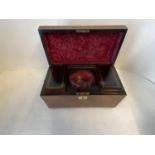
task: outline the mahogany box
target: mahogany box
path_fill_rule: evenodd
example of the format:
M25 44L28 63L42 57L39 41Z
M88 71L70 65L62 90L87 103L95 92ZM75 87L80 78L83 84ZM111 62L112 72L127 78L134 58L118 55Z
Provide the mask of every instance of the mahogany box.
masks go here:
M50 107L114 107L127 95L124 89L120 79L114 66L117 57L125 36L127 31L127 27L123 25L117 25L113 26L40 26L38 30L46 55L49 64L49 68L42 88L41 95L46 104Z

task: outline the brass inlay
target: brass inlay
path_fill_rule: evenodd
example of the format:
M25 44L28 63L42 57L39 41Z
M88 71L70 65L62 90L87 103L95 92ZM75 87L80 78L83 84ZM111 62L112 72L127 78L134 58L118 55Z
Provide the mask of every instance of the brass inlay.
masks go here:
M76 95L81 95L81 96L85 95L89 95L91 93L89 92L77 92Z

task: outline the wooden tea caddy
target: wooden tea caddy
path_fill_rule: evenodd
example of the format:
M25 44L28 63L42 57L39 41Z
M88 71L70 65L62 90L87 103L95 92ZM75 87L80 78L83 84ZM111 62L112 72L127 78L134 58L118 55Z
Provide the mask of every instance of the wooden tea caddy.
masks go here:
M115 25L113 26L40 26L38 30L46 55L49 64L49 68L42 88L41 95L46 104L50 107L113 107L117 105L126 95L126 93L119 77L114 66L117 57L125 36L127 31L127 27L123 25ZM70 82L69 79L70 74L80 70L88 70L94 75L95 79L95 84L89 88L84 90L78 90L73 87Z

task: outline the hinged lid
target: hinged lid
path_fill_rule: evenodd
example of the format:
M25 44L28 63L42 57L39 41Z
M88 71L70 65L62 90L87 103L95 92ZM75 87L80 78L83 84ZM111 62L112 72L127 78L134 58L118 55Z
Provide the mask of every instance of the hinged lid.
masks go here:
M112 64L114 63L116 59L124 38L127 31L127 27L125 26L40 26L39 29L40 36L44 47L49 64L49 65L54 64Z

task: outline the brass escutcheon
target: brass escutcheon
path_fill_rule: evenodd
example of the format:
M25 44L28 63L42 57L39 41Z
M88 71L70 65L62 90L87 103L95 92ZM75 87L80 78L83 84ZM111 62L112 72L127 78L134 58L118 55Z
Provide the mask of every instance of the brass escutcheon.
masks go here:
M78 95L78 99L81 100L87 100L88 99L88 95L91 93L87 92L77 92L76 94Z

